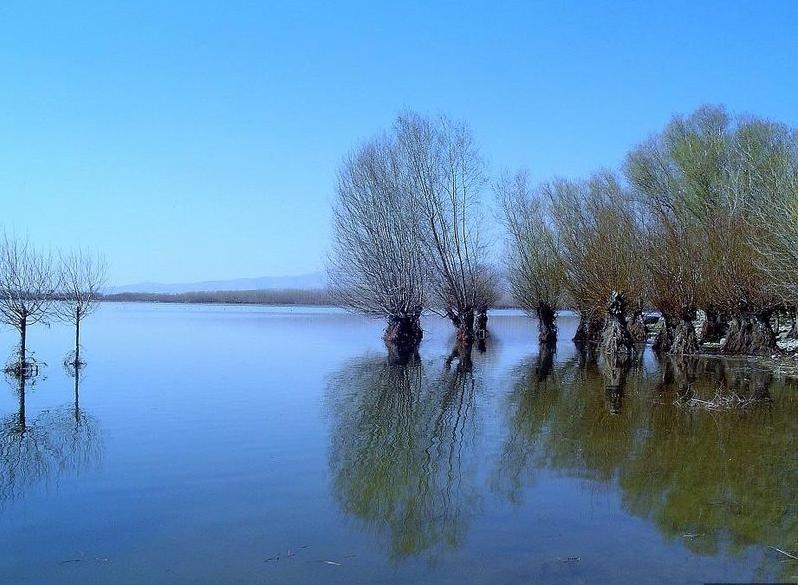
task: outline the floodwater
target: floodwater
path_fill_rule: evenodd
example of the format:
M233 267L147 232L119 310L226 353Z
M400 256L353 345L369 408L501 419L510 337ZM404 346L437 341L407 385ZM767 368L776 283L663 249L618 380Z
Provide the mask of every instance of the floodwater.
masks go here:
M405 366L389 364L379 336L383 324L329 309L109 304L85 321L82 352L88 363L78 384L60 364L70 347L71 331L62 325L32 328L28 344L48 366L22 393L13 379L0 386L0 582L12 584L112 584L499 583L701 583L709 581L797 581L798 563L775 549L795 554L798 547L798 388L738 361L707 360L660 363L648 352L628 368L580 356L569 341L562 341L555 356L538 352L533 321L513 312L496 312L490 319L491 336L483 352L475 348L470 359L451 355L452 330L444 321L427 318L420 360ZM745 408L707 409L685 405L690 398L712 401L717 395L755 400ZM567 316L560 319L561 339L569 340L576 322ZM0 333L1 350L9 354L15 341L10 331Z

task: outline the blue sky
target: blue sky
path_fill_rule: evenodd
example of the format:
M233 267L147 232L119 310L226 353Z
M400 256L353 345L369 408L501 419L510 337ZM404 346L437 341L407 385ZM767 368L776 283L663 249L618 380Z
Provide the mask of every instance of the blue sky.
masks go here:
M47 247L91 246L105 251L111 263L111 281L116 284L146 280L181 281L299 273L322 269L328 244L330 204L337 165L344 153L371 135L388 127L399 110L409 108L469 121L493 172L523 165L540 181L555 175L582 176L601 166L617 166L628 148L662 127L673 114L688 112L703 103L724 103L734 112L750 112L798 125L798 1L772 2L364 2L192 2L4 2L0 9L0 224Z

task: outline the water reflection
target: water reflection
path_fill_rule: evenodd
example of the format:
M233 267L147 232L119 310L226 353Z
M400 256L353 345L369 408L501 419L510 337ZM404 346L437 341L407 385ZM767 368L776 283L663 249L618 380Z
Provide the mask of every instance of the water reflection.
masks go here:
M479 496L473 481L476 428L475 397L479 386L469 352L455 351L442 366L415 360L402 366L380 357L367 356L351 361L329 380L328 403L333 424L330 459L335 496L345 511L363 522L366 529L387 540L391 558L399 558L423 553L432 559L448 548L460 546L470 519L479 506Z
M744 364L714 359L668 359L647 371L641 359L619 366L579 356L552 367L550 355L542 354L516 367L506 404L507 436L492 478L492 489L514 503L521 499L524 489L543 468L558 470L571 477L586 478L618 490L624 509L653 523L666 538L683 544L695 553L703 555L757 553L761 561L757 575L768 578L795 574L794 569L766 547L793 548L798 540L798 471L794 447L798 434L798 403L794 391L774 382L770 373ZM757 400L746 408L689 408L686 404L712 403L713 397L732 395Z
M52 481L69 474L76 474L97 464L102 455L102 438L99 424L95 418L80 407L79 400L80 373L74 376L74 401L63 407L41 411L32 420L28 417L25 400L36 384L36 380L23 377L8 378L18 397L18 408L16 412L0 419L0 504L24 497L29 491L42 484L47 485Z

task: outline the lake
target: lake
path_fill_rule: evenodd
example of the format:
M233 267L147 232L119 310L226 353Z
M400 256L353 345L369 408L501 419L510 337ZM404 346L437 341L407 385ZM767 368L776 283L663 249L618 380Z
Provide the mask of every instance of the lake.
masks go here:
M0 583L53 584L479 583L702 583L708 581L796 581L798 564L771 547L795 553L798 543L798 396L795 385L738 361L714 359L658 362L648 351L630 367L620 368L580 355L569 340L577 323L573 317L560 318L560 347L555 355L539 353L534 321L512 311L494 311L484 352L475 347L470 360L451 356L454 329L442 320L428 317L419 360L403 366L388 363L380 335L384 324L330 309L128 304L106 304L83 327L83 356L88 362L78 385L60 363L71 348L72 331L63 325L33 327L28 342L37 359L49 364L21 396L15 380L5 380L0 400ZM745 408L701 409L686 401L692 397L710 401L718 394L756 400ZM3 329L0 349L10 355L16 339Z

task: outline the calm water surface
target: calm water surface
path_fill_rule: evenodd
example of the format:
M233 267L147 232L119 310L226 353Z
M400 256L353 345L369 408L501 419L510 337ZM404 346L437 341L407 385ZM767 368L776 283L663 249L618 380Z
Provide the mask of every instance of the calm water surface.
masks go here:
M554 356L538 352L533 322L517 314L497 312L491 319L492 339L469 360L451 355L452 329L442 321L427 319L420 361L404 366L388 364L380 338L381 324L333 310L122 304L103 306L84 327L84 354L89 363L78 386L59 363L70 348L71 330L61 326L34 328L28 344L49 367L23 392L9 379L0 393L0 582L13 584L518 583L702 583L706 581L797 581L798 565L769 547L798 550L798 389L739 362L715 360L658 363L649 353L628 369L581 357L567 341ZM708 412L674 405L680 395L710 398L718 391L768 399L745 411ZM9 354L16 339L4 330L0 350ZM563 317L560 336L568 340L576 323Z

